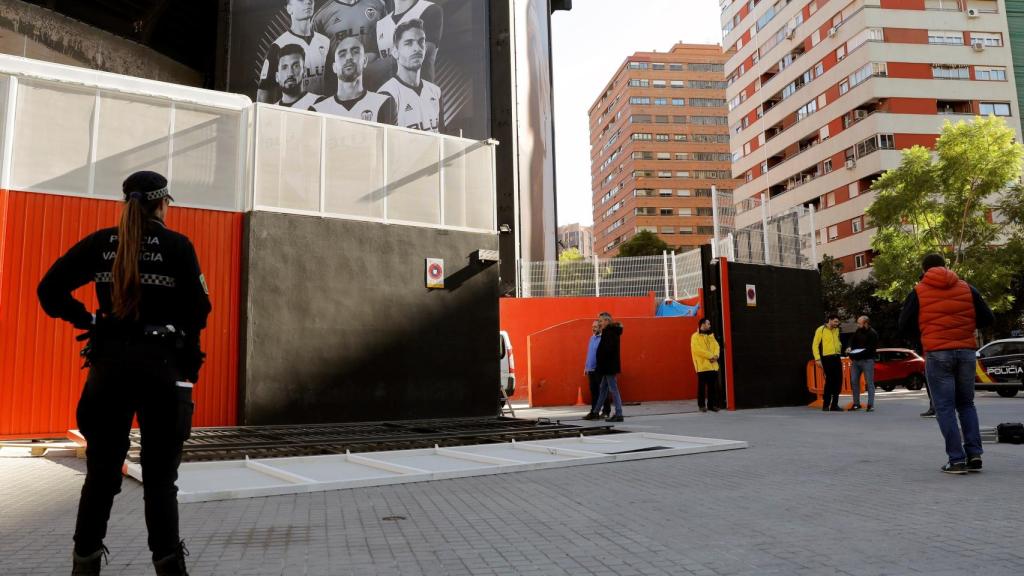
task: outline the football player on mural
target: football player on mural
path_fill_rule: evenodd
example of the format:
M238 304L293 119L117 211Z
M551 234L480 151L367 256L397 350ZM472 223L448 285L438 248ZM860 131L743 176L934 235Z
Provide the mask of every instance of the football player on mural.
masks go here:
M367 91L363 85L363 73L366 62L366 55L363 42L359 35L345 36L343 32L332 53L332 69L338 80L336 93L332 96L325 96L315 102L310 109L314 111L388 124L396 124L396 103L390 95Z
M398 67L396 74L380 88L380 92L393 98L397 106L397 125L418 130L437 132L443 131L443 106L440 87L422 78L422 72L427 46L423 22L417 19L413 19L400 24L395 30L393 38Z
M286 0L286 10L290 18L290 28L275 39L268 50L261 69L257 101L262 102L276 102L279 98L280 87L275 79L281 48L291 44L301 46L305 52L304 61L305 68L301 84L302 91L317 94L323 94L323 78L329 45L328 37L313 30L313 0Z

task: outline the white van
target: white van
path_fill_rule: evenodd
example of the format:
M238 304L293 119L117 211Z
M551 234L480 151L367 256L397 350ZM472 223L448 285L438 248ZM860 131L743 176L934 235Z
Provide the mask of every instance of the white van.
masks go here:
M499 354L500 360L499 383L499 387L503 387L507 396L510 397L515 393L515 366L512 346L509 335L506 331L499 331ZM499 405L504 405L504 401L499 393Z

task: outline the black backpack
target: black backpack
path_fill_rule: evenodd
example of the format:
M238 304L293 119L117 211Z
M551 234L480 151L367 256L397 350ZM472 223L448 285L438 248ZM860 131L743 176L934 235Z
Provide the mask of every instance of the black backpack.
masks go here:
M997 425L996 430L999 443L1020 444L1024 444L1024 423L1005 423Z

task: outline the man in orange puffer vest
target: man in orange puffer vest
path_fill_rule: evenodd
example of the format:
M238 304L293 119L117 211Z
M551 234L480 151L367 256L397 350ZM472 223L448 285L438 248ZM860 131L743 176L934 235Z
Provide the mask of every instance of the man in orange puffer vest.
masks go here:
M964 474L982 471L982 449L977 412L974 403L974 391L976 356L975 329L987 327L994 322L993 314L977 290L948 269L942 256L932 253L922 260L923 277L905 301L899 320L900 332L909 337L919 335L926 358L926 376L940 429L945 441L948 460L941 471L952 474Z

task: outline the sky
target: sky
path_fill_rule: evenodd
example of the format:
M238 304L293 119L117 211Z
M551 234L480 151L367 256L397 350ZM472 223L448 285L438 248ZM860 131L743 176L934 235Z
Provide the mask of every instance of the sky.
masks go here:
M557 211L559 225L578 222L586 225L592 223L590 147L588 110L626 57L638 51L669 51L676 42L721 44L718 0L573 0L573 10L555 12L552 17L553 68L555 111Z

